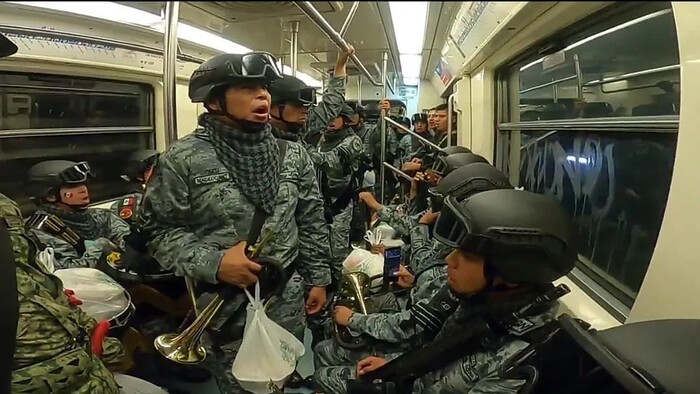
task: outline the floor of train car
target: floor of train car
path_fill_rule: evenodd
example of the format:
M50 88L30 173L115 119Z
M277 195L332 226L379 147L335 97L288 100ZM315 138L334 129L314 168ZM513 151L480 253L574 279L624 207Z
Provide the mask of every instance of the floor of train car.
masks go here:
M185 390L193 394L226 394L220 392L213 378L208 381L203 383L173 382L173 388ZM305 345L305 351L304 355L299 362L296 370L304 377L312 374L314 370L313 361L313 353L311 347L311 334L309 330L306 330L304 343ZM295 389L285 388L284 393L305 393L303 394L313 393L313 391L305 388Z

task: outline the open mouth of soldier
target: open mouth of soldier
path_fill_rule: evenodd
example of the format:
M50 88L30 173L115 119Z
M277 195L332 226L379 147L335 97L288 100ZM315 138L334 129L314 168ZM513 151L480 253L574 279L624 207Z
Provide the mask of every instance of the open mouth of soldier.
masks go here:
M261 105L257 107L253 110L253 115L257 121L259 121L263 122L268 120L269 116L269 112L270 108L269 105L265 104L266 105Z

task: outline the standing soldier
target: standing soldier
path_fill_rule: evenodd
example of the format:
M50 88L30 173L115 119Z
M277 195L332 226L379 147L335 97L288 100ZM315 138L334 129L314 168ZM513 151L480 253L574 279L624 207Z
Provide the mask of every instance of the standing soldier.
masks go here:
M326 214L326 220L329 225L329 230L331 250L331 271L334 281L339 281L342 274L342 262L349 253L350 249L350 224L352 217L352 198L358 186L356 177L363 151L362 141L347 124L354 111L346 104L339 116L334 119L327 125L317 149L310 149L309 153L318 171L318 178L325 204Z
M113 205L112 210L128 223L134 222L135 215L138 211L145 189L145 187L152 174L160 153L155 150L141 150L133 153L128 159L121 178L131 183L132 190L130 194L123 196Z
M341 113L345 100L345 90L346 66L349 58L354 52L354 48L350 46L349 51L338 55L333 75L329 78L328 86L324 92L322 102L316 107L316 92L315 88L307 86L304 82L293 76L285 75L272 83L269 91L272 102L270 113L273 133L279 138L297 142L302 138L306 138L308 142L315 146L327 124Z
M275 139L269 126L270 101L267 86L281 76L271 55L259 51L245 54L223 54L204 62L191 76L188 93L193 102L202 102L208 111L199 118L200 129L175 143L161 156L144 198L142 209L144 227L156 259L182 276L186 275L211 284L219 283L245 288L255 283L262 267L246 257L247 237L254 239L253 222L263 221L261 232L272 230L275 238L262 250L261 256L281 261L288 273L298 271L310 289L305 311L310 314L319 312L326 299L325 286L330 283L330 272L326 261L327 237L323 216L323 205L316 182L313 164L305 150L297 143ZM216 359L210 367L217 380L221 392L235 393L243 391L232 375L231 366L242 340L242 327L245 321L245 308L238 314L245 297L236 297L227 301L214 323L219 329L212 346ZM269 304L266 315L302 340L305 324L303 292L300 275L292 275L280 296Z

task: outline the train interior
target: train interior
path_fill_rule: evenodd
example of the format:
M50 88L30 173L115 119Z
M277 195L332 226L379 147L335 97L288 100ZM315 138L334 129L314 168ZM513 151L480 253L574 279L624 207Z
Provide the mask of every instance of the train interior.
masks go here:
M163 153L176 140L193 133L206 107L190 101L188 90L191 74L206 60L220 54L264 51L273 55L281 72L315 88L318 103L331 80L338 55L352 46L355 52L348 62L344 96L348 105L364 107L366 124L392 128L383 117L408 117L447 104L449 132L456 135L456 143L483 157L507 176L513 186L555 198L572 218L579 257L571 273L554 282L571 290L560 299L557 315L571 317L600 332L669 319L700 319L699 268L694 247L700 218L700 188L697 181L698 114L693 103L700 100L696 82L700 82L700 4L691 2L392 2L24 2L0 2L0 31L18 47L17 53L0 61L0 192L17 202L26 218L37 211L25 182L28 169L44 160L88 161L96 176L90 183L91 208L112 209L133 189L120 172L131 153L149 148ZM221 393L213 377L180 379L177 368L151 381L174 392ZM185 295L183 300L151 303L181 323L193 303ZM306 330L304 354L296 370L304 378L315 373L310 330ZM579 343L595 340L568 320L561 323ZM283 392L314 392L304 386ZM604 352L591 357L603 364ZM186 283L177 276L178 287L182 292ZM382 109L383 100L389 101L389 111Z

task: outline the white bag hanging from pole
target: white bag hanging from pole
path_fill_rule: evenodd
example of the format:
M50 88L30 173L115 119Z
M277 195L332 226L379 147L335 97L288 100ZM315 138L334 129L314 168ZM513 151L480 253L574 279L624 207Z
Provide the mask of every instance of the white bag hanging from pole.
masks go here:
M270 394L270 381L281 389L288 378L295 370L297 361L303 356L305 350L304 344L286 330L267 317L260 295L259 282L255 288L255 298L246 289L246 294L250 302L247 308L247 316L242 343L232 366L232 374L244 389L257 394Z

